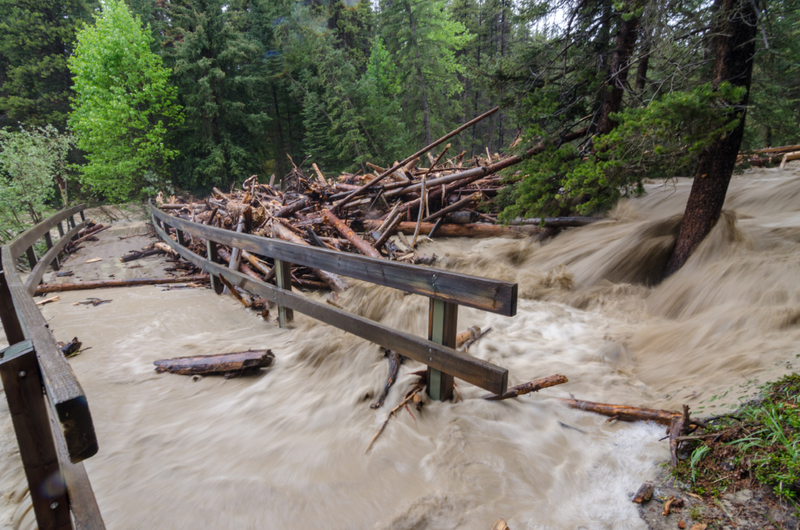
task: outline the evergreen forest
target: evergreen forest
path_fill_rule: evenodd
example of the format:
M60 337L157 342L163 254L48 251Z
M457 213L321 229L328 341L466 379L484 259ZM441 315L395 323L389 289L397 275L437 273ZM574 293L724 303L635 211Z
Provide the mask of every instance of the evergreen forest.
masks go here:
M507 186L495 202L506 220L519 216L594 214L608 209L622 196L639 193L647 179L731 172L712 160L719 153L798 143L800 121L800 2L785 0L319 0L0 0L0 126L3 132L0 162L6 189L30 173L54 175L52 189L42 196L56 208L74 194L115 201L139 199L158 191L203 193L215 185L223 189L254 175L280 179L294 167L316 163L327 176L370 171L367 162L386 167L496 105L501 110L455 137L452 150L469 158L537 152L506 172ZM20 168L19 156L43 161L35 168Z

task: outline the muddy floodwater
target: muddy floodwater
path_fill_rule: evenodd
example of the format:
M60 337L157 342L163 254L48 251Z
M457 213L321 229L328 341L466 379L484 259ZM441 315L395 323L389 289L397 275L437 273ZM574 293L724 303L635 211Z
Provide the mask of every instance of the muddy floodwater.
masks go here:
M369 409L387 377L387 363L379 347L299 314L290 329L280 330L271 315L270 322L207 289L165 290L160 286L62 293L60 301L42 307L58 341L78 337L88 349L70 361L88 397L99 441L99 454L84 462L107 526L112 529L322 528L327 529L487 529L501 516L512 529L645 529L630 499L642 481L653 478L669 451L662 426L605 422L607 418L566 408L553 396L676 410L685 402L700 416L727 411L756 391L758 385L793 371L800 351L800 165L784 170L756 170L733 178L722 219L683 269L663 283L657 284L675 237L692 181L684 180L649 186L646 196L621 203L604 222L566 231L544 244L524 239L440 240L424 243L421 253L438 255L437 267L519 283L518 315L510 318L465 308L459 310L459 329L491 326L494 330L470 349L471 354L509 369L509 386L553 374L567 375L570 383L505 402L483 402L484 391L458 380L459 403L427 403L421 412L401 410L366 454L366 447L391 408L399 404L422 365L407 361L383 409ZM424 335L427 329L427 298L351 280L352 286L338 301L345 308L398 329ZM276 363L256 377L232 379L155 374L154 359L242 350L271 348ZM35 525L4 399L0 413L0 522L10 529ZM113 300L97 307L72 304L89 296ZM94 257L90 244L64 266Z

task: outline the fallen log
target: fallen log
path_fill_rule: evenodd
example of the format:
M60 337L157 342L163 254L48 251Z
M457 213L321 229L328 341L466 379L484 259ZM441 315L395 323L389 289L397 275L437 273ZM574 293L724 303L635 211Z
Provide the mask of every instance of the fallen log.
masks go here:
M122 280L102 280L71 283L49 284L42 284L37 287L34 294L40 294L53 292L94 289L102 288L165 284L190 282L194 283L201 282L206 282L210 279L207 274L197 275L182 277L148 278L141 278Z
M521 225L523 226L509 226L485 224L446 224L442 223L436 231L437 236L442 237L471 237L475 238L498 237L510 235L526 236L537 235L544 231L537 226ZM392 233L402 232L407 233L413 233L416 223L412 222L400 222L392 231ZM420 233L426 235L430 233L434 226L434 223L421 223L420 228ZM370 230L378 227L381 221L364 220L364 227Z
M567 377L562 375L553 375L547 377L535 380L510 388L505 394L501 395L490 394L483 396L483 400L494 401L503 400L513 398L536 391L568 382Z
M257 373L261 367L269 367L274 359L274 354L269 350L250 350L243 352L227 353L203 356L192 356L158 360L154 361L155 369L157 373L167 372L184 375L222 374L227 378L243 375L249 375Z
M500 107L496 107L466 123L418 151L385 171L372 180L351 193L334 205L337 210L341 208L357 196L363 193L376 184L410 162L414 159L419 157L435 147L461 132L463 130L479 122L498 111Z
M309 205L310 201L309 197L304 197L286 206L275 212L274 217L287 217L293 213L298 211L304 208Z
M101 232L109 228L109 226L104 226L99 229L87 234L80 238L70 242L68 245L70 247L74 247Z
M317 269L312 269L315 275L326 284L335 292L340 293L347 289L347 285L343 281L338 275ZM280 222L275 222L271 225L274 236L286 241L306 246L310 246L307 242L295 234Z
M779 166L781 170L785 169L788 161L790 161L800 159L800 151L789 153L788 153L784 155L781 162Z
M648 481L641 485L639 489L636 493L632 501L634 503L641 504L650 500L654 492L654 482Z
M476 337L480 335L481 331L480 327L476 326L473 326L465 331L457 334L456 339L456 349L460 349L467 341Z
M673 421L682 416L682 413L664 410L633 407L621 405L607 404L563 398L554 398L565 403L572 408L604 415L609 417L613 420L617 420L630 422L641 421L652 421L668 427L672 425Z
M343 222L334 215L331 211L324 209L322 212L324 218L344 237L349 241L363 254L371 257L383 259L383 257L377 250L359 236ZM377 221L376 228L380 225L380 221Z
M162 254L166 251L160 248L154 248L149 250L141 251L134 251L124 256L119 258L121 262L128 262L150 256L158 254Z
M275 273L274 268L270 268L260 261L259 259L248 252L243 250L242 253L242 257L249 261L251 265L263 273L265 277L263 281L268 282L272 279Z
M382 391L376 402L370 405L370 408L375 409L379 408L383 405L388 394L391 388L396 382L400 367L405 359L402 355L392 350L386 350L386 356L389 362L389 371L386 382Z
M431 222L442 216L460 209L472 202L476 202L480 200L482 196L480 192L476 192L463 198L449 206L445 207L423 219L422 222Z
M520 218L510 221L509 225L531 225L542 226L542 221L544 221L543 225L545 227L561 228L568 227L579 227L594 223L606 219L599 217L558 217L554 218L544 218L544 220L540 218L520 219Z

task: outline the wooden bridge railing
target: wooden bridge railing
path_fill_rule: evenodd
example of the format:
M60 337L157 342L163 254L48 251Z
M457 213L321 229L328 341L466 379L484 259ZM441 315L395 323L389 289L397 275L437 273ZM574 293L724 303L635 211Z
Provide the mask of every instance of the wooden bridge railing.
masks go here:
M37 523L40 529L103 529L104 525L82 461L94 455L98 448L94 427L85 394L31 296L49 264L58 269L57 255L85 224L84 204L63 211L41 222L0 248L0 317L10 346L0 353L0 372L24 466ZM24 285L16 271L17 260L23 254L27 256L32 270ZM41 259L37 259L34 246L43 237L48 249ZM57 227L61 238L54 244L49 231ZM81 222L76 222L75 214L80 214Z
M433 399L451 400L453 392L453 376L497 394L504 394L507 388L508 370L455 350L457 330L458 304L508 316L516 315L517 284L459 274L440 269L422 267L302 245L240 233L195 223L165 214L150 203L150 209L156 231L161 238L185 259L208 272L217 293L223 292L217 276L223 276L230 284L275 302L279 307L279 321L283 327L291 318L293 310L349 332L423 363L428 366L429 393ZM430 299L429 340L385 326L372 320L313 301L292 292L288 266L293 263L426 296ZM276 269L276 285L260 282L217 263L216 244L223 244L274 259ZM197 255L181 244L186 233L206 240L209 260ZM171 228L176 230L177 242L167 235Z

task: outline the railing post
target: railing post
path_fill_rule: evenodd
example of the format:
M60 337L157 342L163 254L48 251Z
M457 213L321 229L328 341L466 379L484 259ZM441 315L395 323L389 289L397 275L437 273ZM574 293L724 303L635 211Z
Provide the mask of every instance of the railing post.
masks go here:
M176 229L177 240L180 245L186 247L186 241L184 232L182 230Z
M0 317L6 336L8 343L11 345L24 341L26 338L18 316L8 284L7 278L2 266L2 259L0 259ZM0 247L0 255L4 248Z
M458 304L431 298L429 314L429 340L455 349L456 345L458 310ZM427 373L428 385L428 393L432 400L444 401L451 400L453 396L454 381L453 376L428 367Z
M53 247L53 244L50 232L48 230L44 236L48 251ZM60 266L58 260L58 256L56 256L52 263L52 267L54 271L58 271Z
M276 287L287 290L292 290L291 281L291 275L290 264L282 260L274 259ZM278 314L279 326L282 328L286 327L289 321L290 323L293 319L293 310L282 305L278 305Z
M206 241L207 245L207 259L215 263L219 262L217 251L217 243L207 239ZM209 272L209 275L211 286L216 294L222 294L224 286L217 276Z
M27 480L38 527L42 529L72 529L72 524L66 490L60 468L45 402L42 391L43 385L35 351L30 341L25 341L3 350L0 362L0 372Z
M31 270L33 269L38 261L33 246L30 246L26 251L27 258L29 262Z
M57 226L59 237L62 238L64 237L64 231L61 220L59 221L56 226Z
M79 213L80 217L82 222L86 220L85 218L85 214L83 210L82 209Z

